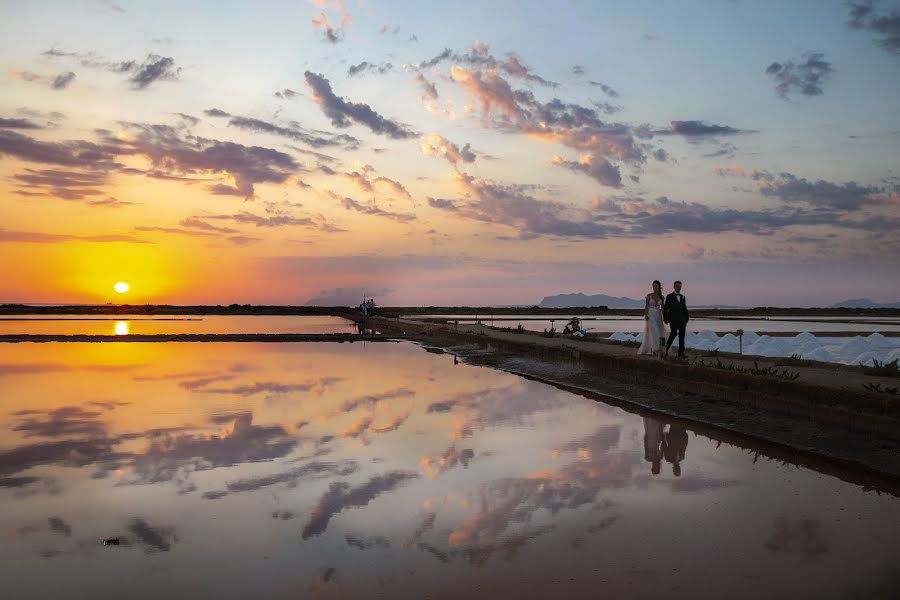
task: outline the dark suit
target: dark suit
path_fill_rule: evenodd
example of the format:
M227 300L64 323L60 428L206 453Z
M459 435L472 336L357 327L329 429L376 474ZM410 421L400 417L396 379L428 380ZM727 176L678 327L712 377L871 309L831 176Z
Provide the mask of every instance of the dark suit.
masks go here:
M678 356L684 356L684 342L687 324L689 320L689 312L686 303L686 299L684 295L673 292L666 296L663 311L664 319L671 325L671 332L666 345L667 352L671 346L677 334L679 343Z

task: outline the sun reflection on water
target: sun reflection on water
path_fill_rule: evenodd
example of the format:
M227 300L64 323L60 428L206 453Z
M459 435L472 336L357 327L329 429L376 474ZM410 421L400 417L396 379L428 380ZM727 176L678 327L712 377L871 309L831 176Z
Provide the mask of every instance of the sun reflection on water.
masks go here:
M120 335L129 335L129 325L128 321L117 321L115 325L115 335L119 336Z

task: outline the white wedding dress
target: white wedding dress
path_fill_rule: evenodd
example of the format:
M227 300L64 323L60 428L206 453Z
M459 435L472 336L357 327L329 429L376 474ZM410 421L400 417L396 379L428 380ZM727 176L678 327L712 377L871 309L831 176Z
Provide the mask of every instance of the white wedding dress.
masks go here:
M647 316L642 344L638 350L638 354L659 354L661 349L661 338L665 338L665 332L663 318L663 304L662 299L658 301L652 297L648 299Z

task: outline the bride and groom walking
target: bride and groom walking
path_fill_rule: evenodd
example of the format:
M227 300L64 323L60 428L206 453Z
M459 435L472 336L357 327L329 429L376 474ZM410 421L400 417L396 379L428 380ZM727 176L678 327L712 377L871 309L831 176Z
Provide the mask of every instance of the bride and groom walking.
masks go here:
M683 359L686 328L689 318L689 313L686 303L686 298L681 293L682 284L680 280L673 283L674 291L663 298L661 283L656 279L652 284L653 291L646 296L644 318L645 316L645 327L643 341L637 354L650 354L662 357L666 356L676 336L678 337L678 357ZM671 330L667 339L664 324L669 324Z

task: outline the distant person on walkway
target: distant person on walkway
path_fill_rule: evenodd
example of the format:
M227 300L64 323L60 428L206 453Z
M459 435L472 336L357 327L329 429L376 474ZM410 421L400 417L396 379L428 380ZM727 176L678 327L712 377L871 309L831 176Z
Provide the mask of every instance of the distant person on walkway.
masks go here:
M661 469L662 456L663 430L664 425L662 421L649 417L643 417L644 429L644 440L645 460L651 463L651 473L655 475L659 474Z
M644 316L645 320L645 326L642 344L638 350L638 354L648 354L662 357L663 350L665 343L665 332L663 314L664 299L661 290L661 283L655 279L652 283L652 292L646 295Z
M682 285L682 281L675 281L673 285L674 291L666 296L663 312L664 320L666 324L670 324L671 331L666 344L665 355L667 356L670 348L676 336L678 336L678 357L681 358L685 357L684 350L686 327L689 320L689 312L686 304L686 300L685 296L681 294Z
M663 455L666 461L672 464L673 475L677 477L681 476L681 470L680 463L684 460L688 441L688 435L686 430L681 425L673 424L669 424L669 430L664 434L663 447Z

